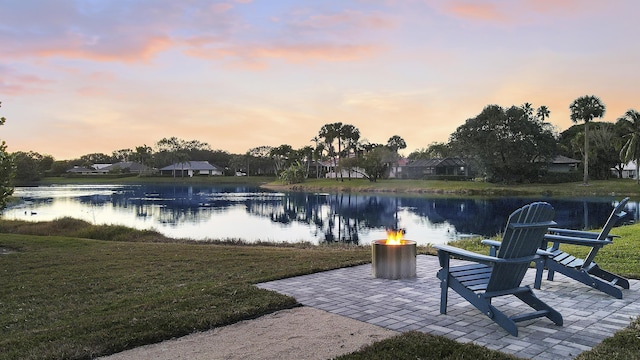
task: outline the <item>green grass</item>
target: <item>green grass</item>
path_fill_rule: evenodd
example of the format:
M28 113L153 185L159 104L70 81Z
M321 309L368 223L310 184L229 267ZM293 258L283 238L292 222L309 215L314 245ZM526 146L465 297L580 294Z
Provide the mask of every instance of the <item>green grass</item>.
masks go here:
M39 236L15 234L0 234L0 247L14 252L0 257L1 280L0 297L0 359L85 359L232 323L296 305L293 298L253 287L254 283L364 263L370 260L370 252L362 248L335 248L313 247L308 248L217 245L211 244L126 242L84 239L56 236Z
M174 242L152 232L142 232L119 227L95 226L77 220L63 219L54 222L38 223L0 221L0 248L11 253L0 256L0 359L85 359L225 325L296 305L293 298L254 287L255 283L370 262L369 247L295 246L243 246L182 241ZM475 359L510 359L508 355L470 344L463 344L440 337L410 332L372 345L343 359ZM598 259L602 267L636 278L640 277L640 224L613 229L613 233L623 236L600 252ZM619 332L594 349L580 355L580 359L612 358L613 354L620 359L637 357L640 326L636 320L629 328ZM474 239L455 243L459 246L485 253L487 249ZM421 253L432 253L433 249L423 248Z
M276 181L267 184L276 187L283 187L293 190L306 191L335 191L407 193L414 194L439 194L472 196L476 195L491 196L537 195L558 196L586 196L595 195L632 196L640 196L640 186L633 179L619 179L591 181L588 186L578 183L548 184L525 184L513 185L493 184L484 182L464 181L416 180L407 180L389 179L370 182L365 179L356 179L340 181L333 179L308 179L304 183L285 186Z

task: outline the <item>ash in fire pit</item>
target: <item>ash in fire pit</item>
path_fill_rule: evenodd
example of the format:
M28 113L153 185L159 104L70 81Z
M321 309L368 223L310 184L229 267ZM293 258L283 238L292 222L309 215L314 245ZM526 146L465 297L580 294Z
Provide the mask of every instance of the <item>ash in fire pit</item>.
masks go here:
M412 278L416 276L416 241L404 240L401 238L405 231L401 230L399 231L388 231L388 239L374 241L372 245L372 270L373 276L377 278L394 279Z

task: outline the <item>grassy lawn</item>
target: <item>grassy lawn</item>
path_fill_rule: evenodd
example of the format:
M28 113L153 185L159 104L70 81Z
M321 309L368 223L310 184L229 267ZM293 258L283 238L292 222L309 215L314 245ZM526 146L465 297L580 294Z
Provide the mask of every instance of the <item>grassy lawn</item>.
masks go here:
M580 182L576 183L548 184L523 184L509 185L470 181L410 180L387 179L371 182L365 179L356 179L340 181L333 179L307 179L304 183L291 185L284 185L274 177L251 176L247 177L205 176L178 178L167 176L140 177L136 176L117 177L105 176L77 176L75 177L50 177L42 179L37 185L60 184L176 184L247 184L267 187L279 190L341 192L373 192L398 193L418 195L422 194L454 196L521 196L534 195L557 196L623 196L640 197L640 186L632 179L593 180L587 187Z
M0 359L86 359L217 327L296 305L292 298L254 287L255 283L370 262L369 247L289 246L266 246L232 245L173 241L151 231L138 231L114 226L95 226L75 220L63 219L54 222L38 223L0 221L0 249L8 254L0 255L0 271L2 282L0 293ZM460 344L444 338L412 332L375 344L371 347L345 357L346 359L401 358L443 359L450 358L507 359L511 356L469 344ZM640 224L614 229L613 233L624 236L598 254L602 267L636 278L640 277L640 246ZM633 358L639 351L640 324L636 323L580 357L584 359L611 358L612 354L620 354L618 358ZM466 241L455 245L471 248L477 247L477 241ZM422 253L432 251L424 247Z
M484 182L464 181L414 180L396 180L392 179L380 180L374 183L364 179L356 179L340 181L333 179L308 179L304 183L284 186L275 181L267 185L279 188L304 191L343 191L366 192L391 192L417 194L439 194L471 196L475 195L494 196L541 195L552 196L576 196L613 195L618 197L627 196L640 196L640 187L635 180L629 179L595 180L590 182L586 187L581 183L541 184L523 184L513 185L493 184Z

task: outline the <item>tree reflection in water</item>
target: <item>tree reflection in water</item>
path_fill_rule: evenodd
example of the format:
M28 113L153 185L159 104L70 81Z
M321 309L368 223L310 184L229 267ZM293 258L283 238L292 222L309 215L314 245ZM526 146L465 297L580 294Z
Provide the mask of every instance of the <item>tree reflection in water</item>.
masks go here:
M85 186L52 186L29 188L17 188L15 193L23 202L6 209L3 216L8 219L47 220L63 216L77 217L95 223L118 223L139 228L153 228L162 232L165 227L185 238L199 238L195 234L198 227L205 227L231 213L243 213L244 217L234 217L235 225L241 231L247 222L262 218L272 225L258 239L280 239L295 236L300 240L315 243L347 243L354 244L369 243L389 228L403 228L407 230L407 237L422 244L448 241L469 234L492 236L503 231L502 227L511 211L533 201L548 201L555 207L558 226L577 229L601 227L617 202L612 197L556 199L546 198L464 198L399 197L389 195L345 193L330 194L297 192L280 193L243 186L186 186L178 185L110 186ZM206 230L210 237L215 237L222 226L217 224ZM637 203L630 203L628 211L634 214L630 219L637 219ZM307 229L294 235L285 235L293 227ZM29 218L31 213L46 214L37 218ZM436 231L447 235L435 235ZM187 233L179 232L184 228Z

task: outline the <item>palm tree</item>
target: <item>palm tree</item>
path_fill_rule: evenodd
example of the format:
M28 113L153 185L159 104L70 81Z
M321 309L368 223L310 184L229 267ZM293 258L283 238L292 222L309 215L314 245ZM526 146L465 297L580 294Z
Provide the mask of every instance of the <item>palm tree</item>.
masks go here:
M636 161L636 177L639 185L640 183L640 113L634 109L630 109L620 118L616 121L620 122L626 133L623 137L627 139L620 152L620 157L625 163L631 160Z
M527 118L531 118L533 115L534 110L532 104L527 102L521 106L522 109L525 113L527 117Z
M569 108L571 112L571 120L575 123L583 120L585 124L584 129L585 136L584 143L584 167L583 184L588 185L588 157L589 135L588 130L589 128L588 123L595 118L602 118L605 112L606 107L598 97L592 95L590 96L583 96L573 101Z
M545 119L549 117L550 113L549 109L544 104L537 109L537 113L536 114L542 123L544 123Z
M335 147L333 146L333 142L338 139L339 152L341 149L340 132L342 127L342 123L340 122L329 124L325 124L320 130L318 136L323 139L327 149L329 155L333 160L334 173L336 174L336 181L338 180L336 170L337 172L337 160L335 151Z
M397 177L398 175L398 166L399 156L398 152L400 149L404 149L407 147L406 143L404 139L398 135L394 135L388 139L387 146L390 149L395 153L395 158L394 162L396 166L395 165L394 176Z
M345 152L347 157L349 156L352 150L356 155L357 145L360 138L360 131L354 126L350 124L344 124L341 129L341 136L343 140L344 138L345 144ZM349 181L351 178L351 171L349 171Z
M315 161L316 169L316 178L319 178L319 159L318 148L320 139L317 135L310 140L310 141L315 142L315 146L313 150L313 160Z

